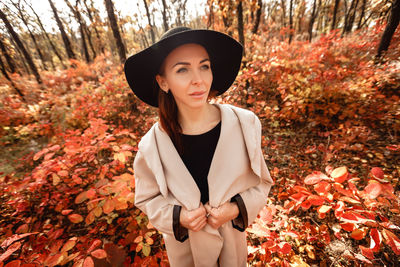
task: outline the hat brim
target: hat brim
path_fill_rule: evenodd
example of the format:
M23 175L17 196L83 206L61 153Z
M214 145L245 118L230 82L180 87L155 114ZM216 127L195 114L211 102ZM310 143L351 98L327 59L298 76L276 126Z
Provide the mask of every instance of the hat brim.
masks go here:
M124 70L128 84L138 98L151 106L158 107L158 98L159 88L155 80L155 76L158 72L163 61L172 50L181 45L189 43L196 43L202 45L209 54L213 76L213 81L210 89L218 91L217 95L224 93L233 83L239 71L243 52L243 46L230 36L217 31L199 29L197 30L189 30L180 32L163 39L149 47L127 59L124 66Z

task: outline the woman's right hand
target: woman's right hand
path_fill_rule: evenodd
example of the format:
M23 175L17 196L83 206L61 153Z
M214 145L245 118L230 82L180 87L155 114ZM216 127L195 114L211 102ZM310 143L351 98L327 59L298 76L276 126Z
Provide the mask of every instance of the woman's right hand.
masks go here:
M205 208L202 203L199 208L191 210L190 211L183 207L182 208L180 214L180 224L184 227L191 230L196 232L202 229L207 223L207 219L206 215L207 213Z

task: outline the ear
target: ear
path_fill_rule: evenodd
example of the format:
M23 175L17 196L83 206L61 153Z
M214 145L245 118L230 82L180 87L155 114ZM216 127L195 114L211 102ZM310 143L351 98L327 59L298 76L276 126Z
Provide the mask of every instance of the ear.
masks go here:
M162 76L158 74L157 73L156 77L155 77L158 84L161 89L162 90L167 93L168 93L169 87L168 89L168 84L165 78Z

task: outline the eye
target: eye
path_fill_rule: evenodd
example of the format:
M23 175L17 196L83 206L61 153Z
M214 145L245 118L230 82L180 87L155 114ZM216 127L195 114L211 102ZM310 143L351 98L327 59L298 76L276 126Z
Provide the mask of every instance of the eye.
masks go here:
M177 71L177 73L182 73L187 71L187 69L185 68L179 68Z
M203 65L202 64L201 69L206 70L210 69L210 66L208 65Z

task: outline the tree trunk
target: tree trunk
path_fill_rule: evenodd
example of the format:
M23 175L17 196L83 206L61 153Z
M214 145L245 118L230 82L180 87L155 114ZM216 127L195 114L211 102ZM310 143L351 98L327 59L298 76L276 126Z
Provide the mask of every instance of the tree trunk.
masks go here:
M261 16L262 12L262 8L263 8L262 4L262 0L258 0L257 9L255 18L255 22L253 26L252 33L255 34L256 34L259 26Z
M392 5L391 11L388 23L387 24L384 31L379 45L376 57L379 58L382 56L382 51L387 51L394 33L399 24L400 18L400 0L395 0Z
M32 11L35 15L37 19L37 22L42 31L43 32L51 47L54 52L59 59L61 64L64 69L66 68L65 64L63 62L63 58L58 50L55 45L50 38L50 37L44 28L44 27L41 21L39 16L38 15L32 7L32 6L28 4L28 5Z
M91 58L90 58L86 42L86 38L83 24L80 13L78 9L78 5L79 1L76 2L75 8L70 4L68 0L65 0L65 2L71 10L75 18L79 25L79 29L80 31L82 48L84 53L85 59L87 63L91 62Z
M361 29L362 25L362 19L364 18L366 5L366 0L363 0L361 9L361 13L359 19L357 27L358 30Z
M153 23L152 25L149 9L147 3L147 1L145 0L143 0L145 6L146 14L148 19L148 23L150 27L150 30L152 42L154 45L155 41L155 36L153 28Z
M348 32L351 32L353 27L354 22L357 9L359 1L360 0L356 0L355 4L352 11L348 25Z
M244 34L243 17L243 12L242 1L239 1L238 5L237 6L237 14L238 26L238 30L239 40L240 42L243 46L244 53L242 54L245 54L245 41Z
M345 21L342 32L342 36L346 33L350 32L351 30L352 25L351 22L352 12L354 8L355 2L359 0L352 0L348 12L345 13ZM350 25L351 23L351 27Z
M290 30L289 37L289 44L291 43L293 36L293 31L292 33L293 27L293 13L292 15L293 9L293 0L290 0L289 15L289 26Z
M281 13L282 17L281 15L282 23L282 27L286 27L286 11L285 0L281 0L281 4L282 14Z
M39 84L42 84L42 81L38 71L32 59L32 58L28 52L25 48L21 40L18 35L14 30L3 11L0 8L0 17L3 21L8 31L11 35L17 45L22 52L24 57L28 64L36 79Z
M69 59L76 59L76 57L72 49L72 47L69 39L64 29L64 27L58 15L57 10L52 1L53 0L48 0L52 10L54 14L54 17L56 21L61 34L64 45Z
M19 96L23 99L24 102L26 102L25 97L24 99L24 94L17 88L13 81L9 76L6 70L4 63L0 56L0 69L4 76L10 83L12 88L14 88Z
M332 21L331 30L334 30L336 27L336 20L338 8L339 6L340 0L335 0L334 8L333 13L333 17Z
M211 28L213 26L214 22L214 17L213 4L208 2L207 0L209 7L209 13L207 23L207 29Z
M83 0L85 6L88 14L89 19L92 25L90 26L94 28L96 36L100 46L100 51L104 54L105 51L104 46L101 40L100 33L98 31L97 27L95 26L95 22L91 11L86 2L86 0Z
M164 30L165 32L169 30L168 22L167 13L167 6L165 0L162 0L163 8L162 14L163 18L163 22Z
M308 30L309 36L309 42L311 42L312 38L312 34L313 26L316 16L316 0L314 0L312 12L310 19Z
M12 58L7 51L7 50L4 44L2 37L0 37L0 48L3 54L4 55L8 65L11 73L15 73L17 69L14 62Z
M119 31L118 26L115 15L114 10L113 4L111 0L104 0L109 20L110 24L116 43L118 49L120 61L123 62L121 63L125 62L126 58L125 48Z
M18 11L20 18L26 27L31 38L35 46L37 52L42 63L42 66L44 70L48 70L46 65L45 60L42 53L40 48L38 44L35 36L31 30L27 21L24 15L19 2L16 3L12 2L14 6Z

